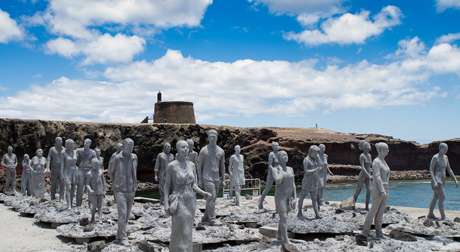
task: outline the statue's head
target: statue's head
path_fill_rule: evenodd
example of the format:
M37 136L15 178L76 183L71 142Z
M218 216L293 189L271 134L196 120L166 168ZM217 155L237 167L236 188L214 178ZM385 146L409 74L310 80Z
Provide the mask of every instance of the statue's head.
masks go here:
M22 157L26 160L30 159L30 158L28 154L24 154L24 157Z
M325 153L326 149L326 146L323 144L321 144L319 145L320 153Z
M87 138L84 140L84 147L85 149L89 149L91 147L92 141L91 139Z
M279 150L279 143L277 142L272 142L272 149L274 152L278 152Z
M126 155L128 155L132 153L134 148L134 141L130 138L125 138L122 142L122 152Z
M194 148L194 143L193 139L188 139L186 140L189 147L189 151L192 151Z
M375 145L378 155L382 157L386 157L388 155L389 151L389 147L386 143L382 142L380 142Z
M308 152L308 156L312 159L315 159L316 160L320 151L320 148L316 145L311 145L309 148Z
M370 152L371 150L371 146L369 142L365 141L362 143L362 147L361 148L363 152Z
M61 147L63 142L62 138L60 137L56 137L55 140L55 146Z
M287 164L288 160L288 155L286 151L282 150L278 152L278 154L280 158L280 160L279 160L281 164Z
M118 144L117 142L114 146L114 147L116 151L116 152L121 151L122 147L122 143L120 141Z
M74 140L70 139L66 139L65 144L65 146L66 150L73 151L75 147L75 143Z
M445 143L441 143L439 146L439 152L443 155L445 155L447 153L448 149L448 145Z
M179 140L178 142L177 140L176 147L177 154L179 158L179 159L184 158L187 156L189 151L188 146L189 146L187 142L184 140Z
M217 143L218 133L216 130L212 129L211 129L207 131L208 141L211 144L215 144Z
M36 150L36 154L38 157L42 157L43 155L43 150L40 148Z
M10 144L10 146L8 146L7 150L10 155L13 151L13 148Z
M171 144L168 142L166 142L163 147L163 149L164 153L165 153L169 154L171 150Z
M241 149L240 145L236 145L234 148L234 150L236 154L240 154L241 150Z
M100 157L101 155L101 150L99 148L95 148L95 152L97 157Z

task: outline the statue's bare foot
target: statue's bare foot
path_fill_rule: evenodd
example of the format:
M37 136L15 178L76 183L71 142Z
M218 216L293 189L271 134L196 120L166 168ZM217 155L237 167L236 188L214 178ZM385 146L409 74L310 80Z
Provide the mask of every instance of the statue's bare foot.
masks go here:
M306 218L300 211L297 215L297 218L301 220L305 220Z
M320 219L323 218L319 215L316 215L315 218L316 219Z

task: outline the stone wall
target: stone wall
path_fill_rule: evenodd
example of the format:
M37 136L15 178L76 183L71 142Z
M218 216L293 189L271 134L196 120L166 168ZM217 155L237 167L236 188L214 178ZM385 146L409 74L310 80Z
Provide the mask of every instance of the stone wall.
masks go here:
M194 104L190 102L176 101L169 101L165 102L159 102L155 103L154 112L154 123L173 123L190 124L194 124L196 123L193 105Z
M310 145L322 143L326 145L330 163L335 164L334 169L338 174L342 173L339 166L343 165L343 175L349 175L350 171L344 167L359 164L359 157L358 142L365 139L373 143L384 141L390 145L390 154L387 159L392 170L427 170L432 155L437 152L437 143L426 145L420 145L386 136L377 135L351 134L338 133L322 129L252 128L244 128L190 124L111 124L59 121L0 119L0 155L5 154L8 144L13 144L16 153L21 160L25 152L32 156L37 148L43 148L46 155L56 136L74 139L80 147L86 137L93 139L93 148L97 146L102 150L103 157L107 161L114 150L113 145L126 137L131 137L135 142L135 151L140 159L139 176L141 180L148 181L153 179L153 159L162 149L162 144L166 141L172 142L173 150L178 139L194 138L196 151L206 144L206 130L213 127L219 131L218 143L226 152L226 162L233 152L233 146L239 144L242 148L242 153L246 156L247 176L265 178L266 174L267 157L271 147L271 141L278 141L283 149L289 153L289 165L293 167L299 176L303 173L302 162ZM448 155L455 173L460 174L460 139L448 141L449 147ZM375 148L372 155L375 157Z

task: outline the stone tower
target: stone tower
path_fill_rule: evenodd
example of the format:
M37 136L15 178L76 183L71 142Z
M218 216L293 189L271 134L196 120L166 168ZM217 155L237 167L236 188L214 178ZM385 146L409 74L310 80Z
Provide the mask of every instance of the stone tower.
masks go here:
M157 97L157 101L154 106L154 123L165 123L188 124L194 124L196 123L194 111L193 104L192 102L180 101L162 101L162 96L161 92L158 92Z

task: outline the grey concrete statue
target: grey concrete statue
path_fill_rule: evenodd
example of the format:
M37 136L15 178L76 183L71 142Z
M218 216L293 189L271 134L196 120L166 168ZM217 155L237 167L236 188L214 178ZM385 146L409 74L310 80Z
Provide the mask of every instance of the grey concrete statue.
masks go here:
M228 170L230 177L230 179L231 195L235 197L235 203L238 207L240 204L240 199L241 187L245 185L244 162L244 156L240 153L241 149L239 145L236 145L234 148L235 153L230 157L229 163Z
M131 211L134 201L135 194L137 187L137 166L138 162L137 155L133 153L134 141L129 138L125 138L122 143L122 151L114 157L109 167L109 175L111 179L113 192L116 199L117 207L118 219L117 242L123 245L129 245L126 229Z
M187 156L187 160L188 160L194 163L195 167L199 166L198 165L198 154L195 150L194 152L194 143L193 139L187 139L188 149L189 147L189 152Z
M450 176L454 178L456 184L458 183L456 178L450 165L448 157L446 154L448 150L448 145L445 143L441 143L439 146L439 152L433 156L430 164L431 184L433 192L433 196L429 208L428 218L435 218L433 210L438 203L439 210L441 217L441 221L446 219L444 208L444 202L445 198L444 187L446 179L446 169Z
M315 218L320 219L318 202L319 196L319 186L320 178L318 173L320 169L323 169L323 165L321 163L319 155L320 149L317 145L313 145L309 147L309 148L307 157L303 160L304 177L303 175L301 194L300 192L298 203L298 212L297 214L298 218L303 219L305 218L302 212L304 198L309 194L311 198L313 209L315 213Z
M71 208L73 205L73 200L75 196L75 191L77 184L78 169L77 164L77 155L75 149L75 142L71 139L67 139L65 142L65 151L63 155L63 161L61 167L61 176L63 177L65 186L65 199L67 204L67 208Z
M212 129L207 131L208 139L208 145L202 148L199 154L198 163L198 180L204 190L213 196L206 199L206 208L201 222L213 225L215 220L215 207L217 195L222 184L225 171L225 154L222 148L217 145L218 132Z
M200 189L197 184L197 180L196 169L192 161L186 160L189 152L187 142L181 140L176 143L177 156L176 154L176 160L168 164L165 176L165 185L164 189L165 195L164 203L165 211L171 215L172 224L171 229L171 233L169 247L169 251L174 252L188 252L193 250L192 235L193 225L196 207L196 191L207 198L212 197L211 194Z
M356 202L362 189L365 187L366 191L365 205L365 209L367 210L369 209L370 193L370 184L372 173L371 167L372 163L372 158L370 153L371 149L371 145L367 142L363 142L360 144L360 148L363 152L360 156L359 161L360 159L360 165L361 171L358 177L358 182L356 190L354 193L353 197L353 201Z
M50 171L50 176L51 190L50 188L51 199L54 200L56 192L59 192L59 200L64 200L64 193L65 189L64 180L61 176L61 168L63 160L63 155L64 151L62 139L61 137L55 137L55 146L51 147L48 153L47 171Z
M77 164L79 168L78 171L77 182L77 186L76 205L81 207L83 198L84 190L87 184L89 183L91 167L91 162L94 157L96 157L96 154L94 150L90 149L92 143L91 139L86 138L84 141L84 147L77 150Z
M31 162L30 158L28 154L24 154L24 157L22 161L22 166L21 185L21 191L22 195L27 196L31 196L32 194L32 190L31 179L32 173Z
M326 148L324 144L320 144L319 147L319 158L322 168L318 171L320 179L319 182L318 203L318 209L319 209L323 202L323 192L327 184L328 175L334 176L333 175L328 166L328 156L325 152Z
M43 150L41 149L37 149L36 154L37 155L33 157L31 161L32 173L32 192L33 196L41 199L44 197L45 191L45 172L47 160L43 155Z
M7 153L3 155L1 162L1 164L5 169L5 185L4 190L5 194L10 195L14 195L16 191L16 168L18 163L16 155L13 152L13 148L12 146L8 146Z
M158 181L159 183L160 198L160 202L164 202L164 184L167 165L174 160L174 156L171 152L171 146L169 142L165 143L163 147L163 151L157 155L155 163L154 171L155 173L155 181Z
M375 145L377 150L378 156L379 157L375 158L372 164L373 177L372 184L372 203L370 211L368 212L363 226L362 233L364 237L369 237L369 232L372 222L374 222L376 233L376 238L378 239L383 238L382 227L383 214L385 210L386 202L389 194L389 190L390 168L386 162L385 159L389 152L389 148L387 144L382 142L380 142Z
M272 151L269 153L268 162L267 174L265 186L263 191L259 199L258 209L263 209L264 200L265 198L269 193L274 183L273 178L271 171L272 171L271 167L278 167L279 161L278 150L279 152L279 146L278 142L272 142Z
M279 167L270 167L276 185L275 196L275 202L276 210L279 215L278 231L277 238L281 241L282 247L285 250L290 251L290 247L291 245L288 237L287 228L287 219L289 211L295 209L296 190L295 181L295 177L294 172L292 168L286 165L288 161L288 154L284 151L279 151Z
M95 224L95 218L96 210L98 213L99 221L102 221L102 211L103 201L105 194L106 184L103 172L103 164L104 160L101 156L101 152L99 148L95 148L96 156L92 161L92 165L91 174L89 182L87 186L88 193L92 208L91 211L91 222Z

